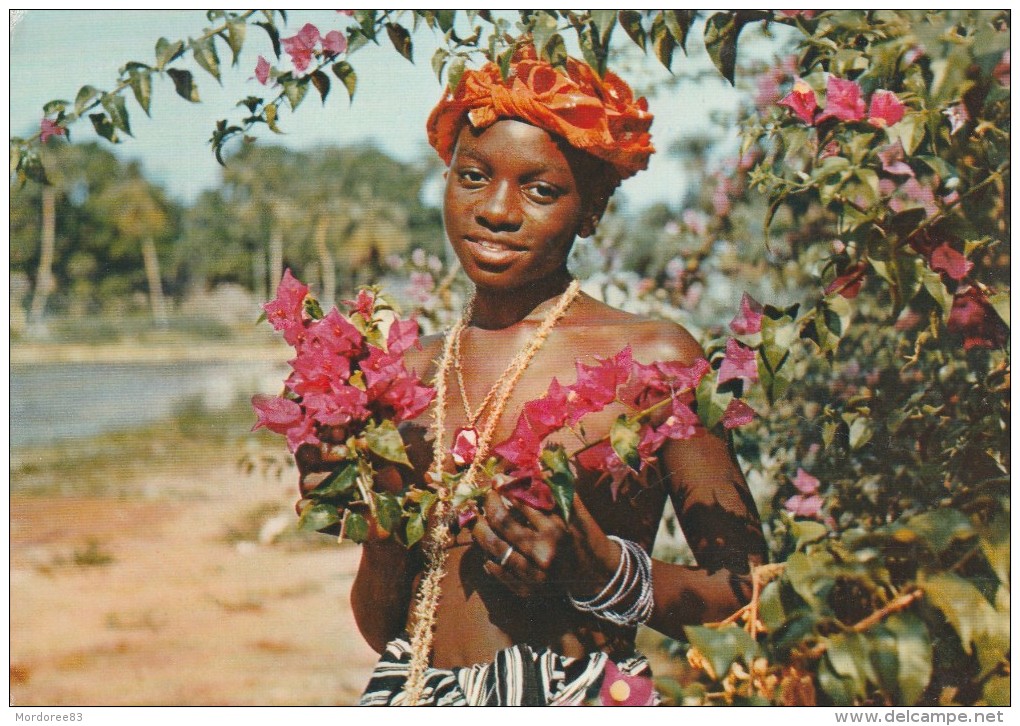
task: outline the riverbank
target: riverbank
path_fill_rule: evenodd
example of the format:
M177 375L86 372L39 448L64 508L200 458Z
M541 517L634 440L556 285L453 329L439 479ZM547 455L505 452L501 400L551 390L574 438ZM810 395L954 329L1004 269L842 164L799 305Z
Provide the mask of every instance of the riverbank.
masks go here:
M127 340L110 343L76 343L12 342L10 348L10 362L12 366L25 366L46 363L202 363L225 362L283 362L293 356L293 350L279 339L257 339L230 342L174 340L142 342Z

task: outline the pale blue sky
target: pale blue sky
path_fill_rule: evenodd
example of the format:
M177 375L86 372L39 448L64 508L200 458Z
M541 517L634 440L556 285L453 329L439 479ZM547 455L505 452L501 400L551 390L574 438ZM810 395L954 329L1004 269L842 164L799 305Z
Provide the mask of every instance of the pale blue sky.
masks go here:
M30 10L12 27L10 39L10 115L12 136L36 132L44 103L57 98L72 100L82 85L111 89L123 64L133 60L152 64L155 41L162 36L174 40L199 35L208 24L202 11L56 11ZM320 144L374 143L400 159L409 160L428 152L423 124L441 89L428 63L438 40L427 29L415 34L415 65L408 63L388 47L365 46L350 57L360 80L353 105L348 103L345 92L336 82L324 106L312 90L294 115L280 119L286 135L279 136L262 129L259 143L277 143L301 150ZM169 78L154 79L150 119L129 95L128 106L133 136L113 149L125 157L140 160L147 175L181 200L191 201L201 189L215 185L220 172L207 143L217 119L239 120L242 114L233 105L244 96L264 90L252 77L259 53L273 61L268 35L252 26L237 68L230 68L226 48L220 49L223 78L222 88L208 73L194 69L202 103L193 105L178 97ZM654 144L663 151L685 131L706 131L735 137L735 129L713 125L709 112L734 108L738 95L719 77L649 100L656 119L652 128ZM653 156L649 170L626 182L621 190L635 208L655 201L678 202L685 188L679 165L662 152ZM293 35L306 21L316 24L322 33L347 26L349 19L330 10L291 11L283 35ZM669 75L655 60L637 55L619 69L627 80L640 86ZM689 59L677 51L673 69L706 67L709 62L699 33L691 32ZM99 139L87 119L72 126L72 138L77 142ZM289 68L286 55L278 64Z

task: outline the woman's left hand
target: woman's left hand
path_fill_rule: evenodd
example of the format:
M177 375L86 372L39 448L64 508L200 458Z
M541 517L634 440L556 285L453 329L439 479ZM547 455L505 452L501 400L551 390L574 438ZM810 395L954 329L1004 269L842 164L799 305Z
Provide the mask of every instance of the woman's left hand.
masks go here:
M482 507L483 514L473 526L472 536L486 556L485 571L519 596L529 596L555 586L577 592L595 591L611 578L619 558L618 546L606 537L578 498L574 498L573 515L569 524L556 512L544 512L521 502L505 499L494 490L487 494Z

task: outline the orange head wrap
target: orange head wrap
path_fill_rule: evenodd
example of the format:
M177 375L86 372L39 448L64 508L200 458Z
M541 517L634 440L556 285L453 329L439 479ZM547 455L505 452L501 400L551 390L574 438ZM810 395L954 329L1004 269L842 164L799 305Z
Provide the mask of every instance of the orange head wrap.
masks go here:
M455 91L446 93L431 113L427 123L428 141L448 165L451 161L458 136L465 123L481 130L502 119L519 119L561 137L570 145L606 162L614 168L620 179L624 179L647 167L649 157L654 150L648 131L653 118L644 98L634 99L632 90L622 79L608 71L601 80L588 64L568 57L565 75L546 61L537 59L532 45L516 52L507 80L503 80L498 66L490 62L478 70L465 71Z

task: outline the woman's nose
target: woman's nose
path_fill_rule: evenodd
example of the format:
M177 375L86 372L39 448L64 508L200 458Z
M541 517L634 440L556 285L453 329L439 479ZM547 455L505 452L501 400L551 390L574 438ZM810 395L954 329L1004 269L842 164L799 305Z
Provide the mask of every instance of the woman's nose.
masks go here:
M514 188L509 182L497 181L489 186L486 194L477 210L476 219L478 223L491 231L516 231L522 224L522 214L519 202L514 194Z

